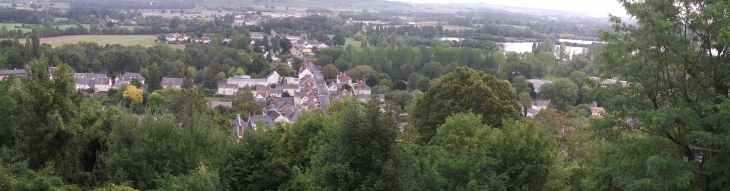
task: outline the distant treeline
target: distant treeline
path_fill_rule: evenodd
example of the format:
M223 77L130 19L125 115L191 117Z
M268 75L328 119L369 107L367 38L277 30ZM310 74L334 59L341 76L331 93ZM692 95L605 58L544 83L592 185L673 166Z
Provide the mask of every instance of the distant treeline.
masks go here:
M191 9L195 8L195 3L198 1L156 1L151 3L149 2L125 1L106 0L95 0L91 1L73 1L69 2L70 6L74 8L95 8L118 9Z

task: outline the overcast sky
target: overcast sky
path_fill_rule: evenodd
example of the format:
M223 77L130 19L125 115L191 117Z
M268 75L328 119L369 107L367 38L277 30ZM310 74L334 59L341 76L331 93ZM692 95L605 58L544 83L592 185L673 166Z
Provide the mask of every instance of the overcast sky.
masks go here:
M402 1L416 3L477 3L482 2L486 4L504 5L518 7L526 7L550 9L580 12L603 15L607 15L611 13L615 15L625 15L625 11L616 0L394 0L397 1Z

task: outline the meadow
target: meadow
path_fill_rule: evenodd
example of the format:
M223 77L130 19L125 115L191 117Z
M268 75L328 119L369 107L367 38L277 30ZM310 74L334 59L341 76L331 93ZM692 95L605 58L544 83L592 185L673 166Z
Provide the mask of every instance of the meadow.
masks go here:
M126 46L133 45L152 46L156 44L154 41L157 37L150 35L75 35L73 36L63 36L55 37L41 38L41 43L45 43L50 45L54 47L63 45L64 44L73 44L84 41L87 42L93 42L97 43L101 45L108 44L120 44Z

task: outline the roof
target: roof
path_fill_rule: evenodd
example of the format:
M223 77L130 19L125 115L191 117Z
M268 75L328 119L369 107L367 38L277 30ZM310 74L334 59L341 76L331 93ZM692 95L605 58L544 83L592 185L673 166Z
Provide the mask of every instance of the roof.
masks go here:
M534 101L533 104L533 105L538 106L543 106L547 107L549 105L550 101L551 100L542 100L538 101Z
M295 122L301 114L302 112L298 110L299 111L296 111L291 115L290 120L291 122Z
M275 99L277 106L281 107L281 105L288 104L286 103L293 105L295 105L294 100L294 98L292 97L280 97Z
M358 83L358 89L361 90L371 90L371 88L365 83L361 80Z
M183 84L184 80L183 78L169 78L163 77L162 80L161 85L165 86L166 85L181 86Z
M377 94L378 99L385 99L385 95L383 94Z
M0 70L0 75L15 75L26 74L26 70L24 69L17 69L15 70Z
M260 98L254 98L254 102L258 103L263 109L266 105L266 102L268 102L264 99Z
M256 125L256 123L261 122L265 125L273 127L275 123L274 122L268 115L255 115L250 117L249 118L248 123L251 123L252 125Z
M357 96L361 99L370 99L371 97L371 95L369 94L360 94Z
M270 86L258 85L254 87L254 90L259 91L271 91L271 87Z
M280 86L284 89L295 89L293 90L299 89L299 86L294 84L285 84ZM278 85L277 87L279 87Z
M220 83L219 85L218 83L218 88L238 88L238 85L236 84L224 84Z
M76 84L81 84L90 86L88 87L94 90L95 86L96 81L91 79L78 79L76 82Z
M107 76L106 74L96 73L74 73L74 78L79 79L90 79L103 78L107 78Z
M141 74L137 73L132 73L126 72L128 73L124 73L120 78L121 80L126 81L130 81L135 78L141 81L144 81L145 79Z

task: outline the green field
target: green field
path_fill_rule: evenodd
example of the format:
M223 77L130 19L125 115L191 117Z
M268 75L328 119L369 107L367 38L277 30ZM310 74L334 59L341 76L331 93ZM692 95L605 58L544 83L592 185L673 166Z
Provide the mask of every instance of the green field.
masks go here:
M65 25L56 25L60 30L64 30L72 27L78 27L74 24L67 24ZM91 28L90 27L90 25L88 24L82 24L83 27L87 29Z
M360 45L360 42L358 41L356 41L352 38L345 38L345 45L343 46L346 46L350 44L356 45ZM330 39L334 37L335 36L331 34L327 35L331 38Z
M23 25L20 23L0 23L0 27L4 26L8 29L6 30L17 30L18 29L13 27L16 26L16 25L20 27ZM29 28L22 28L22 31L25 32L30 32L33 30Z
M66 40L61 39L50 43L49 44L54 47L63 45L64 44L73 44L84 41L89 42L93 42L97 43L101 45L108 44L120 44L125 46L134 45L151 46L156 45L154 41L156 38L155 36L147 35L90 35L88 36L83 36L79 38L73 38ZM69 36L62 36L61 38ZM54 38L58 38L60 37L51 37ZM40 40L43 41L44 37Z

